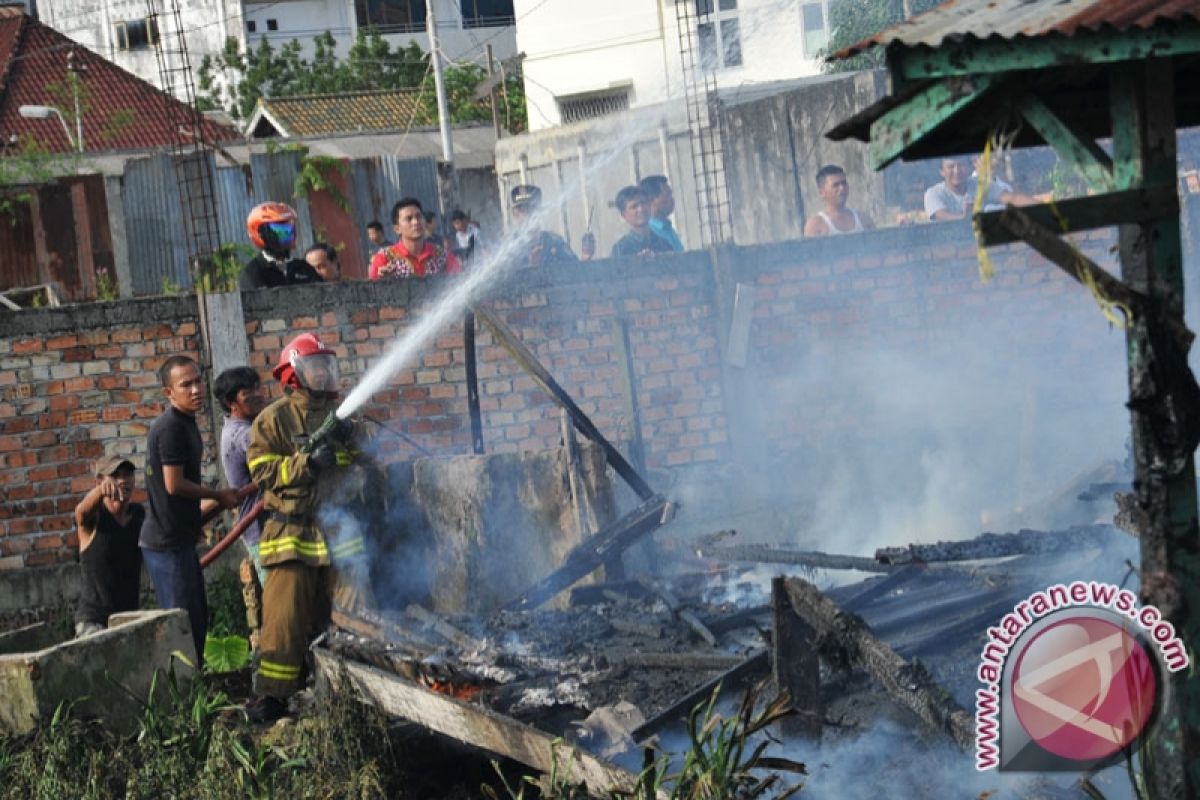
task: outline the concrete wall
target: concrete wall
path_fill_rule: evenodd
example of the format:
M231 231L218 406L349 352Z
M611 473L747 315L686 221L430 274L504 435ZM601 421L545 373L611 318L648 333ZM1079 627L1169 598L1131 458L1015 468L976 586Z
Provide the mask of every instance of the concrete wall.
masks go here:
M623 447L634 434L625 399L618 334L625 319L651 482L685 504L684 523L700 530L751 525L750 514L775 514L762 528L774 536L798 536L820 517L829 536L869 500L890 495L933 513L937 504L958 504L944 516L913 516L914 539L934 531L948 537L978 526L981 508L1018 505L1103 455L1120 457L1127 428L1122 335L1110 330L1087 293L1022 247L993 253L997 276L983 284L967 226L948 223L837 238L720 250L715 265L706 252L515 274L488 299L606 435ZM103 452L119 452L142 464L147 426L163 408L153 371L172 352L198 353L194 298L164 298L0 314L0 570L72 562L76 556L69 511L91 484L87 463ZM266 377L283 343L298 331L312 330L339 353L344 380L354 383L390 343L423 316L444 285L433 281L384 284L356 283L249 292L242 295L251 364ZM465 454L470 445L461 329L450 327L363 410L400 428L437 454ZM485 443L488 453L551 449L559 440L558 411L485 331L477 339ZM1100 235L1079 241L1092 258L1112 266L1111 237ZM396 442L382 456L408 460L413 451ZM859 522L885 528L896 516ZM783 516L786 509L803 509L808 517ZM209 422L201 422L212 454Z
M867 210L879 225L894 217L886 188L890 172L877 173L870 168L867 149L859 143L835 143L823 138L827 128L873 103L883 93L882 74L860 73L817 79L803 87L757 99L735 102L730 94L723 112L726 128L724 159L734 223L734 241L739 244L778 242L800 237L806 217L821 208L815 185L815 172L824 163L838 163L846 169L851 186L851 204ZM610 204L620 188L648 174L665 173L673 184L677 205L674 222L687 249L702 247L695 176L686 109L682 101L672 101L601 119L502 139L496 145L496 166L505 200L508 188L523 181L541 185L548 203L557 203L564 187L570 190L560 213L553 216L546 227L568 237L575 249L587 224L589 208L601 255L629 230ZM581 143L586 175L580 191L578 182ZM923 172L905 171L905 179L927 180ZM936 168L930 169L927 182L936 182Z
M41 21L103 56L121 67L156 86L160 86L159 70L154 47L148 46L127 50L120 50L114 25L119 22L145 19L149 9L144 0L40 0L37 5ZM203 55L220 53L228 36L241 38L242 3L238 0L192 0L180 3L181 19L193 70L197 70ZM168 14L160 14L160 26L169 59L178 59L175 29L170 26Z
M523 63L531 131L553 128L562 122L557 99L628 87L631 109L684 97L678 18L674 0L615 0L605 3L540 4L537 0L516 0L514 8L518 17L517 47L527 55ZM738 66L721 65L713 74L718 86L726 90L767 81L791 79L819 74L818 61L802 49L801 0L741 0L734 11L717 10L712 20L737 22L743 63Z

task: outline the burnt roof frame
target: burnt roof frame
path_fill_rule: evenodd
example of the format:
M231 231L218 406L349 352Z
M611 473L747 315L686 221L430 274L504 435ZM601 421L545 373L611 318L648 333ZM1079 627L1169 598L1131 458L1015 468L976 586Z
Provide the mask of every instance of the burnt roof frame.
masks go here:
M1101 301L1121 305L1126 315L1128 370L1138 506L1149 520L1141 536L1142 602L1155 605L1185 643L1200 641L1200 538L1194 453L1200 440L1200 388L1186 361L1192 335L1183 325L1183 270L1177 190L1176 129L1200 121L1200 107L1192 88L1200 84L1200 21L1159 19L1151 24L1119 31L1109 25L1098 30L982 38L961 29L946 32L938 46L903 44L896 28L840 52L842 58L877 41L890 41L885 50L892 94L827 132L830 139L858 138L871 144L873 165L878 169L894 160L958 155L983 148L983 130L1004 130L1019 117L1022 126L1014 147L1048 144L1100 193L1068 201L1088 218L1087 225L1045 224L1063 217L1056 203L974 215L981 248L1020 238L1091 289ZM1170 688L1154 732L1145 745L1155 767L1148 777L1157 796L1200 796L1200 683L1177 671L1164 679ZM1122 279L1091 263L1057 233L1117 225ZM1095 140L1111 135L1111 157ZM964 1L954 11L970 18Z

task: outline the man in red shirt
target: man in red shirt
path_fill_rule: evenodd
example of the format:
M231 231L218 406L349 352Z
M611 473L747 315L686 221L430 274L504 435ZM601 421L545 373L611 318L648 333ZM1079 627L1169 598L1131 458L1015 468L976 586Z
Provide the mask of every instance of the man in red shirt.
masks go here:
M427 226L424 212L419 201L414 198L403 198L396 203L392 211L394 230L398 237L398 242L374 254L370 267L370 279L375 280L420 277L442 273L454 274L461 271L460 262L454 254L446 251L442 246L427 239Z

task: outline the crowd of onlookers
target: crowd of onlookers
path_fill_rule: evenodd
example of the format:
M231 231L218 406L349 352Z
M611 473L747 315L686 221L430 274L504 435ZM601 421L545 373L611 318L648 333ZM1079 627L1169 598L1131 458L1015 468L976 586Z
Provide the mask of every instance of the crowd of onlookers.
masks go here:
M416 198L404 198L393 205L390 234L381 221L373 220L365 228L371 247L369 274L371 280L421 277L441 272L456 274L485 254L493 252L497 243L484 235L480 225L459 209L451 214L448 228L439 228L435 212L425 210ZM296 237L296 213L283 203L266 203L256 208L248 221L249 234L260 253L246 265L239 287L256 288L341 279L342 273L337 248L321 241L309 247L302 259L290 257ZM629 229L609 249L612 258L650 257L662 253L682 252L685 247L671 220L675 207L674 192L666 176L652 175L619 190L612 204ZM993 210L1006 204L1027 205L1036 201L995 176L979 192L979 158L975 158L973 172L964 158L947 158L940 161L940 180L924 193L924 211L909 218L939 221L968 218L980 198L983 210ZM513 224L527 232L511 259L528 267L594 260L598 256L595 235L589 231L582 235L578 254L564 238L540 227L542 192L538 186L527 184L512 187L508 201ZM815 173L821 208L807 218L803 230L805 238L850 234L875 229L875 222L867 212L848 204L851 188L844 168L827 163Z

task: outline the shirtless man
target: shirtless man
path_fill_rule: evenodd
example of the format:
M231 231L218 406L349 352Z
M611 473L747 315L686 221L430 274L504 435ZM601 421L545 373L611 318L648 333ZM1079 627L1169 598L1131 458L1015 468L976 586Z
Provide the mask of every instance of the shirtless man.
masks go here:
M867 213L848 208L846 204L849 192L848 182L843 167L831 164L821 167L816 176L819 194L823 201L824 209L807 220L804 229L804 236L809 237L848 234L874 229L875 225Z

